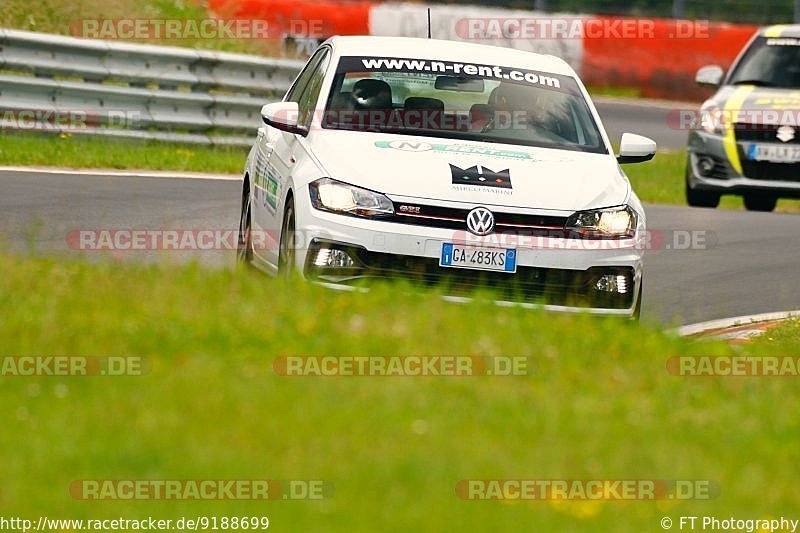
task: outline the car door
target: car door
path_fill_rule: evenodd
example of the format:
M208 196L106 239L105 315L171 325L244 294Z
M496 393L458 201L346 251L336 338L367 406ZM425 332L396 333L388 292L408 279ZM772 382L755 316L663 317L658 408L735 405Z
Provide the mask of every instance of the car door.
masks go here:
M255 245L255 252L260 258L273 266L277 266L279 234L283 213L283 206L281 202L291 175L292 160L296 139L296 135L265 125L258 129L256 155L254 167L253 226L257 230L259 238L263 239L264 246ZM329 48L325 47L314 54L287 93L285 101L301 102L308 86L320 70L324 73L329 57Z

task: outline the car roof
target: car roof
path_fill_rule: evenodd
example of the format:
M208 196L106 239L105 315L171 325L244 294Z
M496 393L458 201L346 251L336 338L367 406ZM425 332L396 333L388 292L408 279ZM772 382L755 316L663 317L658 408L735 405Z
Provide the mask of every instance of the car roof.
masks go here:
M795 24L793 25L776 25L764 27L759 30L759 35L772 38L782 38L786 37L791 38L800 38L800 24Z
M357 56L390 57L452 61L462 61L468 63L505 66L536 70L577 77L576 73L564 60L559 57L494 46L457 41L404 37L362 36L333 36L325 42L332 45L335 53L340 56Z

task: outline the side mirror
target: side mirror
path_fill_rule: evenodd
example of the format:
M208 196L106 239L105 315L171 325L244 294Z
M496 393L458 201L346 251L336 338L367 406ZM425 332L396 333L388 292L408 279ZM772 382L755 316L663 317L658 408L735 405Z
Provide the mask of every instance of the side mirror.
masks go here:
M724 73L723 69L717 65L709 65L701 68L697 71L695 79L696 83L701 86L711 87L715 88L719 86L722 80Z
M650 138L630 133L623 133L620 145L620 151L617 160L619 164L646 162L650 160L654 157L657 147L656 142Z
M299 110L297 102L275 102L263 106L261 110L262 119L264 123L277 129L291 133L307 136L308 130L299 124Z

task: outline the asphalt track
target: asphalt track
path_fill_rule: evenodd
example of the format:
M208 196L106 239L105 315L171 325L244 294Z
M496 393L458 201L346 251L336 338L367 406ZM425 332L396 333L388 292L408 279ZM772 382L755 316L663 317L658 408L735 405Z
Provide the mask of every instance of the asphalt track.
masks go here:
M675 325L740 315L800 308L800 284L798 280L798 250L800 246L800 215L696 209L679 206L648 206L648 227L653 233L653 249L647 253L643 317ZM31 172L0 171L0 231L5 247L14 252L79 257L95 260L199 262L212 268L234 264L234 253L230 251L127 251L113 255L108 252L75 250L67 243L67 234L75 229L237 229L240 187L239 181L134 176L74 175Z
M656 141L659 150L683 150L686 146L688 134L688 130L681 128L679 118L683 112L692 113L699 110L700 104L661 101L657 100L635 100L604 97L594 97L593 100L607 132L612 143L618 145L621 135L626 132L640 134L651 138Z

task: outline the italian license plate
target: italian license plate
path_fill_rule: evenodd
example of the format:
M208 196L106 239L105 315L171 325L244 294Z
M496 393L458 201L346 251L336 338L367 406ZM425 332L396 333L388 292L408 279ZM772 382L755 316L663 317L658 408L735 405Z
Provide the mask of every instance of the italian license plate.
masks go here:
M449 243L443 243L441 253L440 266L494 271L512 273L516 272L516 249L510 249L479 247Z
M759 144L750 144L748 150L748 158L752 160L761 161L765 161L783 163L789 163L800 162L800 145Z

